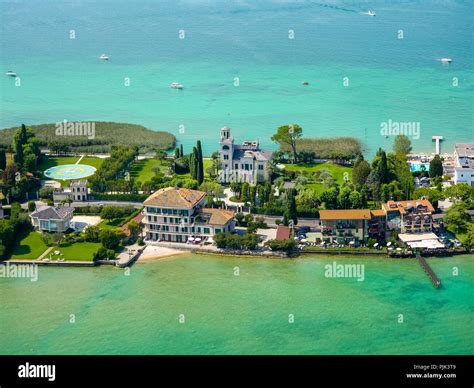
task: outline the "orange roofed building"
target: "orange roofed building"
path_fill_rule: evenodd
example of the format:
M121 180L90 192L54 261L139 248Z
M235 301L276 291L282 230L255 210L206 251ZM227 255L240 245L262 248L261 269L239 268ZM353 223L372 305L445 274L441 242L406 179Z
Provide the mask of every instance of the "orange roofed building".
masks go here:
M399 201L389 201L383 204L381 209L376 210L362 209L320 210L320 230L315 237L327 242L347 243L351 241L358 242L363 242L369 237L378 239L386 237L391 231L395 231L399 233L424 233L431 232L433 226L432 215L435 210L432 205L427 199L421 200Z
M235 225L234 216L234 212L229 210L208 208L204 208L206 193L201 191L175 187L168 187L157 191L148 197L144 202L144 214L143 223L145 227L146 240L151 241L158 241L183 242L193 241L198 237L202 242L218 233L229 232L233 232Z

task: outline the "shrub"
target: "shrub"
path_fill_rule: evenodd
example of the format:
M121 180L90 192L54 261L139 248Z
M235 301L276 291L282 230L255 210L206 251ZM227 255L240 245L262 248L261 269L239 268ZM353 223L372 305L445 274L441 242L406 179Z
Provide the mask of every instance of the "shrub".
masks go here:
M284 251L288 253L290 253L295 249L297 242L293 239L288 239L286 240L270 240L265 243L265 245L272 249L270 250L277 251Z
M89 225L84 231L84 235L85 241L90 242L98 242L99 240L100 230L99 226L97 226Z

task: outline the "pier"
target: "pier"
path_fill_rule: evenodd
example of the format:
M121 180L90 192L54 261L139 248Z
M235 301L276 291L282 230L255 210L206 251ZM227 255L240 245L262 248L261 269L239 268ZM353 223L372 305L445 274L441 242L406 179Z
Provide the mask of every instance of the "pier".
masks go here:
M441 282L435 273L432 269L427 262L425 258L420 255L417 255L416 257L421 266L432 282L435 287L439 289L441 286Z

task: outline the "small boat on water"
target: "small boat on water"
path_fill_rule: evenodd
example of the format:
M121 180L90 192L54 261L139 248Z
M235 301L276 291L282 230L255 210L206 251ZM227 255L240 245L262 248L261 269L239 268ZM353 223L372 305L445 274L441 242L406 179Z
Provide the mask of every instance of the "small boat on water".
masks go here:
M309 85L309 82L307 81L302 82L303 85Z
M17 73L11 70L8 70L5 74L8 76L12 77L16 77L17 75Z
M177 89L183 89L183 85L179 83L175 82L174 82L170 84L170 88Z
M443 63L451 63L452 61L452 59L450 58L443 57L445 58L440 58L439 61Z
M376 16L376 15L375 11L369 10L368 11L363 13L365 15L370 16L374 17L372 16Z
M109 60L109 58L106 54L102 54L99 58L101 60Z

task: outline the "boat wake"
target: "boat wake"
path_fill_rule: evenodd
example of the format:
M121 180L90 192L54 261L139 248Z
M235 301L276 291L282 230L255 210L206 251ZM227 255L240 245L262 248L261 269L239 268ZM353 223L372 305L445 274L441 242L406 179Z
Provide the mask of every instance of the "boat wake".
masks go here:
M358 13L359 11L357 10L346 8L328 4L321 3L311 2L313 4L320 7L332 9L348 12Z

